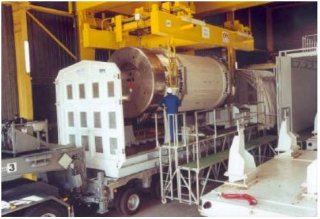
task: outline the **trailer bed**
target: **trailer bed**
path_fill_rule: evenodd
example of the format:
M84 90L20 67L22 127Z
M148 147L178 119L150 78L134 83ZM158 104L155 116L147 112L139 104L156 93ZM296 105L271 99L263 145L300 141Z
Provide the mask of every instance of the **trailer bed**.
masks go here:
M238 187L225 184L213 190L201 198L202 202L202 206L199 210L201 215L213 217L214 216L310 216L317 216L317 200L313 198L304 195L305 189L301 186L306 180L307 167L313 160L317 159L317 151L303 151L302 155L295 159L290 157L279 156L263 164L256 169L257 181L247 189L242 189ZM236 199L226 199L220 196L221 193L230 194L248 194L254 197L258 203L254 206L249 205L247 201ZM211 207L205 209L203 205L207 202L211 202Z

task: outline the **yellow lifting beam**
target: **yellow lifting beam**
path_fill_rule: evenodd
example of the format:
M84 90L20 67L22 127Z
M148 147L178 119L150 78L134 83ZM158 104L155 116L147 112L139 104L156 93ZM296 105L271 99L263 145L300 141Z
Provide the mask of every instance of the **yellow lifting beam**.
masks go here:
M249 33L246 33L237 31L233 31L223 28L207 24L198 20L186 17L181 17L177 16L161 11L151 11L151 34L159 36L170 36L174 38L183 40L192 41L194 46L201 45L208 45L208 47L232 47L239 50L243 50L250 51L254 49L253 38ZM192 25L192 27L187 29L183 28L187 25ZM179 46L184 46L182 45L176 45Z
M161 47L165 47L169 38L172 38L176 47L202 48L225 47L231 47L238 50L252 51L254 48L254 40L248 28L244 28L243 25L237 25L243 29L241 30L232 30L211 25L201 21L185 16L178 16L157 9L157 7L152 7L149 18L143 19L133 20L130 22L125 22L125 18L121 16L116 16L113 20L113 29L109 30L102 30L94 27L94 23L84 19L85 23L83 23L82 29L80 32L84 48L93 48L116 49L126 46L141 46L149 48ZM136 36L130 33L136 30L149 29L150 29L150 34L145 34L141 36ZM99 22L97 19L95 22Z

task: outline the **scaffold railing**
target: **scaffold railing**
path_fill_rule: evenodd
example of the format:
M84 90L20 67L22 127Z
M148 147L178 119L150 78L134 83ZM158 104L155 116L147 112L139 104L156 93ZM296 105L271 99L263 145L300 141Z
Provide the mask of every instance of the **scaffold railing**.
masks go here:
M217 109L205 110L195 111L192 118L194 128L193 131L187 130L186 113L172 114L163 113L163 124L165 127L167 135L170 133L170 121L174 132L173 141L167 140L160 144L156 136L159 148L161 193L163 203L166 203L167 199L172 200L176 200L181 203L192 204L199 204L201 195L205 193L206 187L210 181L221 182L220 176L223 171L227 169L227 162L229 155L229 151L233 138L237 133L237 129L224 129L219 131L217 126L218 122L216 116ZM225 121L231 124L239 122L246 126L245 132L246 142L250 141L252 136L259 134L258 124L245 124L244 121L250 121L250 117L255 115L251 113L246 115L239 113L234 119L237 121ZM201 126L208 125L206 119L207 114L211 112L214 118L210 120L213 126L211 134L203 134L201 130ZM266 153L266 147L262 152L261 147L264 143L249 149L259 154L259 162L262 158ZM156 126L156 135L158 129ZM155 125L158 126L158 121Z

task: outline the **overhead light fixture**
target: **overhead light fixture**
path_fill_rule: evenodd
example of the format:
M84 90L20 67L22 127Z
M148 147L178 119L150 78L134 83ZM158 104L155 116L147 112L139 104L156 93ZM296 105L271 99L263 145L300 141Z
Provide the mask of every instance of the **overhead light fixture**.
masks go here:
M30 58L29 47L29 43L26 39L26 41L24 41L24 50L25 64L25 68L26 72L30 74Z

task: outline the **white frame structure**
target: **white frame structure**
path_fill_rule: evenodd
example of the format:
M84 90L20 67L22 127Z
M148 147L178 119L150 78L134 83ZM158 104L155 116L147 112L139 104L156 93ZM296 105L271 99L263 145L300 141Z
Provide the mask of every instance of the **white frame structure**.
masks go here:
M276 59L276 66L274 70L276 76L277 86L276 85L277 91L277 112L278 118L277 116L278 132L280 129L280 125L285 116L289 118L289 127L292 132L292 110L290 105L293 103L287 101L291 98L291 94L289 90L291 90L291 83L287 83L285 87L283 82L291 80L291 66L292 58L296 58L317 56L317 34L310 35L302 37L302 48L290 50L279 51L278 57Z
M55 81L56 89L58 124L59 144L73 144L78 147L85 147L86 163L87 167L92 169L104 171L106 177L113 178L118 178L127 176L147 170L153 169L157 167L159 162L157 149L153 149L142 153L126 156L125 131L123 108L122 86L121 82L120 71L115 63L94 61L81 61L60 71Z

